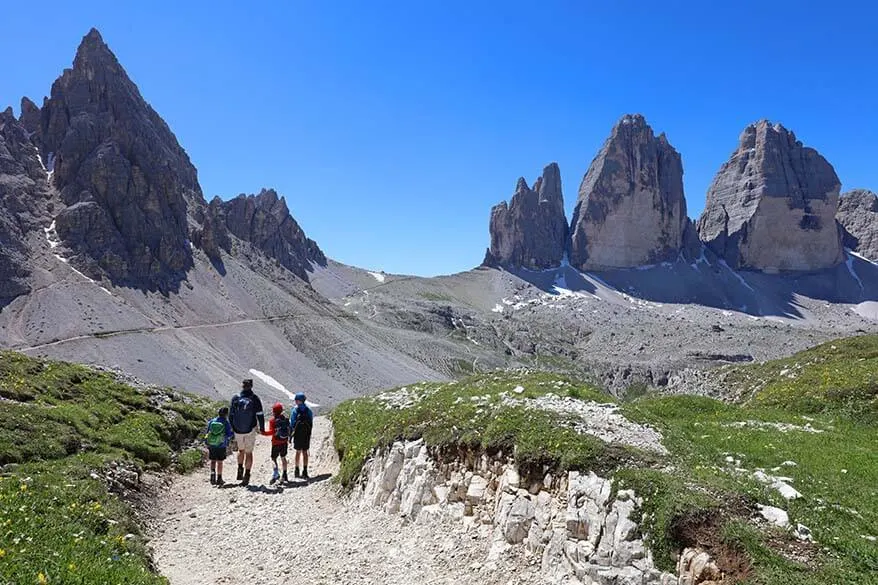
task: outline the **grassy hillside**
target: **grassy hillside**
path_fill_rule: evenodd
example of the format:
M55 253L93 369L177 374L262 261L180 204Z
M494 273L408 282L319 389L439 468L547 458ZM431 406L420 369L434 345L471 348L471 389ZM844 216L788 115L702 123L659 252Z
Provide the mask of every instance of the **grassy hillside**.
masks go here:
M145 467L166 468L175 461L181 464L192 457L177 458L175 452L198 435L214 407L207 400L158 389L141 391L119 382L110 375L76 365L32 359L12 352L0 352L0 565L0 582L13 584L50 583L108 583L147 584L166 582L152 572L129 505L107 490L107 479L120 461L133 470Z
M570 420L560 415L516 406L515 399L553 394L606 403L613 400L590 386L549 374L485 374L454 383L421 384L343 403L332 414L342 465L341 482L352 482L369 452L398 438L421 438L434 447L460 447L511 452L525 469L534 462L557 469L593 469L612 476L617 488L633 488L646 499L644 520L658 565L672 570L676 551L698 542L720 556L737 559L737 575L750 583L777 585L878 582L878 472L878 435L875 416L878 369L878 336L839 340L776 362L741 366L723 374L728 384L741 384L747 400L738 406L700 397L648 395L619 406L629 420L646 423L661 431L669 455L662 456L612 444L573 431ZM757 504L776 506L788 511L793 528L800 523L812 531L813 543L797 540L790 531L770 526L759 518ZM759 479L760 474L786 478L802 497L788 501L771 484Z

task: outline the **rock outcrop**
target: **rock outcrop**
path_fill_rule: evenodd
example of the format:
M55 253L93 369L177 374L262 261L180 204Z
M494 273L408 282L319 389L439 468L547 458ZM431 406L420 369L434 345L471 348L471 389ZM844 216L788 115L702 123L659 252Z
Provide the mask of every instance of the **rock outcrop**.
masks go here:
M642 500L631 490L619 490L614 496L611 481L590 473L570 472L557 477L524 478L514 464L499 455L493 459L483 455L465 464L459 461L440 463L430 455L423 440L397 443L368 460L364 466L359 495L362 505L376 507L418 523L441 521L458 522L477 531L480 526L492 526L491 544L486 561L491 564L512 546L521 545L539 560L542 575L549 582L566 582L573 579L601 585L632 583L647 585L669 585L678 583L676 576L658 570L636 519L641 513ZM680 582L693 584L699 581L689 580Z
M541 177L537 179L533 187L529 187L524 178L518 180L516 190L508 205L505 201L492 208L490 222L491 243L483 265L538 270L559 266L565 253L568 228L564 208L559 167L555 162L544 167Z
M634 267L675 259L682 248L688 220L682 182L683 169L680 155L670 144L663 133L656 137L642 115L625 115L614 127L611 134L591 164L580 186L578 202L571 223L570 262L581 270Z
M163 291L175 289L193 263L188 234L187 201L203 201L195 168L167 125L147 103L96 30L92 29L79 46L72 68L65 70L52 86L51 94L40 111L38 127L33 103L22 103L22 120L32 133L66 207L56 218L58 235L72 252L71 263L93 278L107 277L116 284Z
M18 296L31 291L27 279L30 272L27 261L28 252L25 243L25 233L38 228L40 219L40 205L46 204L46 174L41 165L36 149L31 142L25 128L14 118L11 108L0 114L0 308Z
M840 182L832 166L813 148L805 147L792 132L780 125L763 120L746 128L740 137L738 148L718 172L708 192L705 209L697 224L700 239L734 269L747 269L767 272L816 271L837 265L844 257L836 219Z
M305 233L290 214L284 198L279 196L273 189L264 189L257 195L242 195L217 205L213 211L215 220L222 222L230 234L252 245L304 280L308 281L308 274L312 269L312 262L325 267L327 262L326 257L314 241L306 237Z
M874 262L878 262L878 195L870 191L859 189L842 194L839 200L837 218L843 230L843 246Z

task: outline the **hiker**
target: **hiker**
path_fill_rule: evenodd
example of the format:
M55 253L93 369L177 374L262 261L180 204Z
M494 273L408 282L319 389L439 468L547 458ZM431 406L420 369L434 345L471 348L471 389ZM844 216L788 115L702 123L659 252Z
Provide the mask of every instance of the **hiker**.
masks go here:
M259 432L264 432L265 424L262 404L259 397L255 395L252 388L253 384L253 379L244 379L242 383L242 390L231 399L230 410L230 421L234 432L238 450L238 460L237 478L243 486L248 486L250 479L258 425Z
M289 444L291 436L291 425L289 419L283 414L284 406L280 403L275 403L272 408L273 417L269 422L269 427L268 431L263 431L263 435L272 437L271 459L273 464L273 474L270 483L272 485L276 483L280 478L283 484L288 482L288 466L287 457ZM281 477L278 467L278 456L281 459L283 472Z
M228 419L229 412L229 408L224 406L219 409L218 415L209 421L207 425L207 431L205 435L205 441L208 447L208 451L210 463L210 481L211 485L223 486L224 482L222 475L224 461L227 455L227 447L231 438L235 435Z
M293 429L293 446L295 450L295 466L294 477L309 480L308 469L309 453L311 434L313 423L313 414L311 410L305 403L306 399L305 394L300 392L295 395L295 406L291 416L291 422ZM300 456L303 460L303 466L301 476L299 466Z

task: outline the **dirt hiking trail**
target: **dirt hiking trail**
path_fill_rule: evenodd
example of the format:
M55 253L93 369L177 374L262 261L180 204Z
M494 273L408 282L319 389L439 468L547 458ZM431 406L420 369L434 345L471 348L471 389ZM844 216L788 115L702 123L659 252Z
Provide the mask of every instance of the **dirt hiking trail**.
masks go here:
M417 525L339 496L337 486L331 479L339 470L331 440L331 425L326 417L316 417L312 441L310 483L293 479L288 486L271 486L270 437L258 438L250 486L241 488L235 480L236 461L233 455L226 460L224 474L227 485L221 488L209 485L207 468L176 479L160 494L148 531L158 570L174 585L244 585L304 582L316 584L502 584L539 583L538 567L525 562L514 568L509 562L485 563L490 541L483 533L451 525ZM289 460L292 478L292 449Z

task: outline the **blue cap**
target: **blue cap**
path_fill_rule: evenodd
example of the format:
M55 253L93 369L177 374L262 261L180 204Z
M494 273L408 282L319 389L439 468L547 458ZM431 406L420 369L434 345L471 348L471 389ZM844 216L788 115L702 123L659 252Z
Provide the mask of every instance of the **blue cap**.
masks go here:
M305 402L306 400L305 394L301 392L300 392L295 395L294 400L299 401Z

